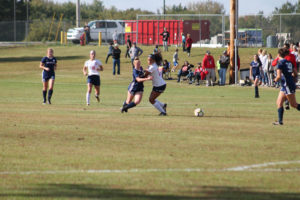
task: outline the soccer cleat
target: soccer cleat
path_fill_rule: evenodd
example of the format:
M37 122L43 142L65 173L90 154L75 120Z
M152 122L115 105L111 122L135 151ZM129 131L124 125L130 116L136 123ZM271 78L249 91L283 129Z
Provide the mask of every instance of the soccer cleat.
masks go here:
M51 105L51 101L52 100L48 99L48 104Z
M89 102L88 104L87 102L87 106L90 106Z
M255 95L255 98L259 98L259 95Z
M120 111L121 109L121 113L126 112L127 114L128 111L125 107L124 105L123 107L121 107Z
M163 112L162 112L158 115L161 116L166 116L167 114Z
M283 122L279 122L277 121L272 123L274 125L283 125Z
M99 96L95 95L95 99L96 98L99 103L100 101L100 100Z
M166 111L167 107L167 104L165 104L164 103L163 108L165 112L166 113L167 113L167 109Z
M46 101L42 101L44 102L41 104L46 105Z

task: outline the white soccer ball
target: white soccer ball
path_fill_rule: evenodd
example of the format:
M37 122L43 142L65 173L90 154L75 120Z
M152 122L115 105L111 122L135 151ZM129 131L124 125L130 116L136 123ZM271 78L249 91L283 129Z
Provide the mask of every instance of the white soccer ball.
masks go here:
M198 108L194 110L194 115L197 117L203 117L204 116L204 112L203 109L199 108Z

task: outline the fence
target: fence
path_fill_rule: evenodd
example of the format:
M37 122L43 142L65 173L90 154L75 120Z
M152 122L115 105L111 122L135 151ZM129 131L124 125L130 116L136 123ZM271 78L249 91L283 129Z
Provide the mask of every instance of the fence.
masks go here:
M160 33L163 32L163 28L166 27L170 30L172 43L177 45L181 43L181 33L191 33L193 41L202 45L218 45L222 46L226 45L229 38L229 16L221 14L207 14L179 15L137 15L137 20L123 20L124 26L122 41L124 41L124 35L130 35L133 40L146 45L161 44L162 40ZM255 15L239 16L239 46L264 46L273 47L282 46L283 42L287 41L296 42L300 41L300 14L296 13L292 14L275 14L267 16L260 14ZM75 27L75 21L69 21L63 20L60 25L59 20L53 22L50 20L15 21L0 21L0 41L51 41L60 40L60 31L66 31L70 28ZM109 32L109 27L105 26L106 33ZM85 19L81 21L87 22L92 20Z

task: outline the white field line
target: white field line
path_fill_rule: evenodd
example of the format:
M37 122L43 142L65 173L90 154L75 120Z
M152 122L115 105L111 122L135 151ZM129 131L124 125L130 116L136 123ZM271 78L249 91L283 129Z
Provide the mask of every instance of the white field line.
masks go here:
M58 170L36 171L8 171L0 172L0 175L23 175L46 174L65 174L84 173L93 174L116 173L138 173L161 172L235 172L239 171L256 172L300 172L300 168L261 168L263 167L274 166L278 165L299 164L300 164L300 160L298 161L289 161L271 162L267 163L250 165L246 166L240 166L231 168L215 169L197 168L175 169L169 168L171 169L140 169L118 170L111 170L107 169L103 170Z

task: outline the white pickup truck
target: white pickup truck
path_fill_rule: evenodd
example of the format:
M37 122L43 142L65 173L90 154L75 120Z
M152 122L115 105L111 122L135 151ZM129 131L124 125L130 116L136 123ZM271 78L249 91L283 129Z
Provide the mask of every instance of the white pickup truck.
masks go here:
M120 20L95 20L89 22L88 25L90 28L90 35L92 40L94 41L98 41L99 33L100 31L102 34L102 41L109 42L113 40L113 35L116 31L119 45L124 43L124 35L125 31L124 26L124 21ZM68 30L67 35L67 40L71 40L74 43L79 43L80 41L80 37L83 33L85 28L81 27L79 28L73 28Z

